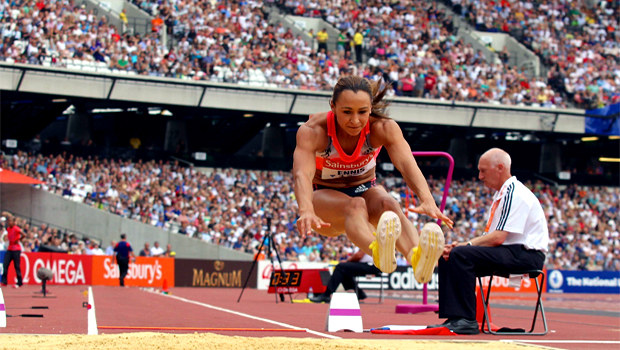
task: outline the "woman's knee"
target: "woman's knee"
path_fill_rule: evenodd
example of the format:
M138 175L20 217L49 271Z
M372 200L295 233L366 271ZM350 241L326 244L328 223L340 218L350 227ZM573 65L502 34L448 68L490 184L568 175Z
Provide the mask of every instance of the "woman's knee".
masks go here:
M390 211L396 212L397 213L401 212L401 209L399 204L394 198L390 197L384 197L382 198L381 199L381 212Z
M353 197L349 202L347 206L346 212L347 216L352 216L361 214L366 215L367 215L367 210L366 201L361 197Z

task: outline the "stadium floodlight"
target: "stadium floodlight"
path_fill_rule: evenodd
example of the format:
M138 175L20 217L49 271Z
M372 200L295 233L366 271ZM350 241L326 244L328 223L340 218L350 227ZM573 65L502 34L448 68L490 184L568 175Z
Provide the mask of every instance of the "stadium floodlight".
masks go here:
M520 136L520 133L517 132L513 133L510 132L506 134L505 139L505 140L510 141L515 141L519 140Z
M586 142L597 141L599 138L595 136L590 136L592 137L583 137L582 136L581 141Z
M6 148L17 148L18 141L14 139L7 139L2 142L5 144Z
M194 159L202 161L206 161L207 157L207 153L203 152L195 152L194 155Z
M251 113L247 113L242 116L246 118L252 117L255 115Z
M75 106L73 105L71 105L64 110L62 114L65 115L75 114Z
M157 115L162 113L162 112L161 108L151 107L149 107L148 110L148 114L151 115Z
M620 162L620 158L601 157L599 158L599 162Z
M611 140L619 140L620 138L620 136L618 135L612 135L608 137L610 141Z
M91 110L91 113L115 113L124 112L124 109L120 108L102 108L98 109L95 109Z
M484 138L487 136L484 134L477 134L476 133L475 138L480 139L480 138Z

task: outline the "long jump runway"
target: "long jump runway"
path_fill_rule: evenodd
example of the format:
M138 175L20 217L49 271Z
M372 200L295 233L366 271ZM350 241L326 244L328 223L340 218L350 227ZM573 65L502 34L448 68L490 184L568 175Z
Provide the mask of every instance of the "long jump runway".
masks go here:
M324 330L329 304L291 304L287 296L286 302L276 303L274 295L261 290L246 289L240 303L236 303L241 289L171 288L169 295L137 288L103 287L92 287L99 334L154 331L180 333L209 332L232 336L261 337L269 336L307 338L442 340L475 341L479 340L512 341L563 349L620 349L620 310L617 296L611 296L612 300L594 299L590 296L571 295L567 296L547 295L546 312L550 333L545 336L497 336L485 335L448 337L444 336L427 337L344 332L328 333ZM88 328L87 311L83 304L88 298L87 287L71 286L51 286L53 299L33 298L36 286L26 286L20 289L3 289L8 314L43 313L43 318L12 317L7 319L7 328L0 329L0 333L41 334L85 334ZM404 302L395 298L387 298L383 304L360 304L365 329L392 324L409 325L423 325L440 323L435 313L411 315L398 314L394 312L396 304L413 302ZM493 323L499 326L529 328L533 312L521 304L530 304L529 300L515 299L514 305L510 305L509 297L503 295L497 306L492 308ZM33 310L27 309L38 304L49 306L49 310ZM258 328L272 331L251 331Z

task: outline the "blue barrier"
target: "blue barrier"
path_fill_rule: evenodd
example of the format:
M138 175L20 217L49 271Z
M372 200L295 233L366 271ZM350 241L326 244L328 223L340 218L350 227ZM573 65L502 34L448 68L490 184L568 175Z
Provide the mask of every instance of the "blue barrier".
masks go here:
M606 107L593 110L586 110L585 133L589 134L606 135L620 135L620 102Z
M620 272L614 271L578 271L548 270L547 293L590 293L613 294L620 294Z

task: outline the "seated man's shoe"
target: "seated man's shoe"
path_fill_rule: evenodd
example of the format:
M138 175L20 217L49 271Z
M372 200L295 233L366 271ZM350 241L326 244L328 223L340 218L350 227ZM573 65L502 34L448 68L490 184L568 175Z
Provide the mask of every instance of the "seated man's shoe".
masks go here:
M366 293L363 290L359 289L358 288L357 297L359 301L361 301L367 298L367 297Z
M332 298L328 295L324 294L318 294L313 297L309 298L310 301L314 303L324 303L322 302L329 303L331 299Z
M459 334L465 334L472 335L479 334L480 332L478 324L476 320L468 320L464 318L455 319L448 323L445 327L449 329L453 332Z
M434 328L447 327L447 325L455 319L453 319L448 318L444 323L440 324L431 325L427 326L427 329Z

